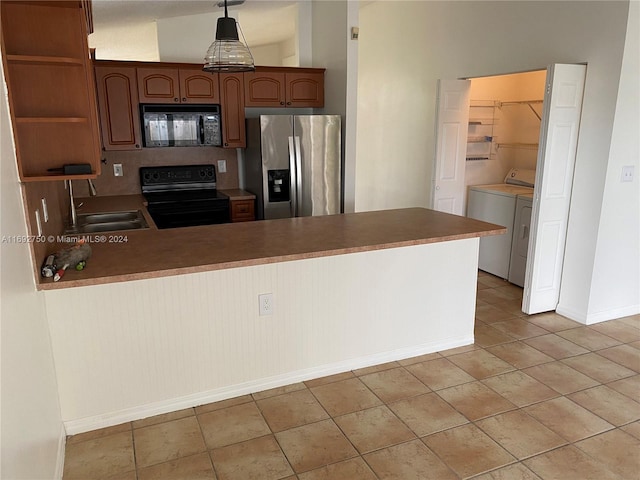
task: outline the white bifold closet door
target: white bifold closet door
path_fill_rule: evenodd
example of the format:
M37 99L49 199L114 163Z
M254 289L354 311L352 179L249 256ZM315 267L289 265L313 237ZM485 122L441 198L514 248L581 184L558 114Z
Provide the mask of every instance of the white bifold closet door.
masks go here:
M575 161L582 105L586 66L580 65L555 64L548 67L536 171L536 176L522 310L529 314L555 310L558 304L563 263Z

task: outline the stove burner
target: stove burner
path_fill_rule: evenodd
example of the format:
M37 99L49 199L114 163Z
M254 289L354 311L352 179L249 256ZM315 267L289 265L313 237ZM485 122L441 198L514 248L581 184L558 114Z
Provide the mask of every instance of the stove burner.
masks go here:
M159 229L201 225L217 224L229 222L229 200L227 196L217 191L214 165L189 165L185 166L140 167L140 177L142 192L148 203L148 211Z

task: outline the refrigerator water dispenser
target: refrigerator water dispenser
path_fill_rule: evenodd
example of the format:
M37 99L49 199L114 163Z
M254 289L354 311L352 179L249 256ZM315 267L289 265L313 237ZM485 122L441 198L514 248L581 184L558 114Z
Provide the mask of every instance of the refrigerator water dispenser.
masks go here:
M290 201L290 182L289 169L282 169L278 170L268 170L268 196L269 202L286 202Z

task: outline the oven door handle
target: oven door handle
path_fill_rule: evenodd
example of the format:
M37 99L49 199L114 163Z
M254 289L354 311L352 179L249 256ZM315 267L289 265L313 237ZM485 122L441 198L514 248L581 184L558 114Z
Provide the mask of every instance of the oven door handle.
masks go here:
M294 140L293 136L288 136L289 155L289 159L290 175L289 173L290 189L289 193L290 201L290 205L291 217L297 216L297 197L296 180L297 176L296 169L296 162L295 155Z
M204 120L203 115L199 115L199 131L200 141L200 145L205 145L205 141Z

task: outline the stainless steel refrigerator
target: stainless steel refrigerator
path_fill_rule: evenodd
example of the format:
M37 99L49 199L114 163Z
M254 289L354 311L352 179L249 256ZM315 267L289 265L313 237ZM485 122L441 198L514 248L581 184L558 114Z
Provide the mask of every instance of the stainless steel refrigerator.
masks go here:
M257 118L247 119L247 144L244 161L244 188L256 195L256 219L272 219L302 216L315 216L341 213L341 117L337 115L264 115Z

